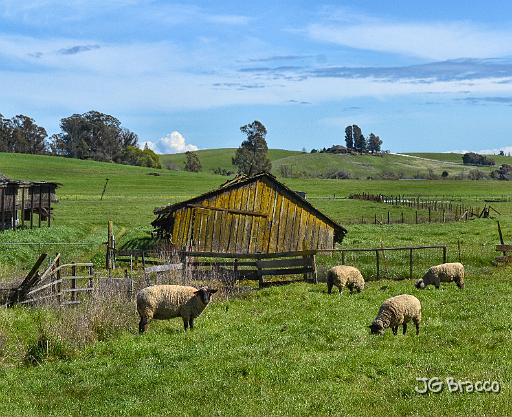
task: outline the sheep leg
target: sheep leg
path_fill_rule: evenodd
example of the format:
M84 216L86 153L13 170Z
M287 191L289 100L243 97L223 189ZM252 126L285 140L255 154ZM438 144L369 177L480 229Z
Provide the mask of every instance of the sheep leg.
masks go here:
M405 322L403 325L403 335L405 335L407 330L407 325Z
M396 336L397 335L398 327L399 326L396 326L392 327L393 336L394 335Z
M147 328L148 321L146 317L141 317L141 319L139 323L139 333L141 334L145 332Z
M185 318L183 318L184 328L185 331L187 331L188 327L188 320Z
M417 321L415 322L416 330L416 335L419 335L419 329L420 325L419 321Z
M190 330L193 330L193 324L194 318L190 318L189 321Z
M333 285L331 282L328 282L327 284L328 290L328 294L331 294Z

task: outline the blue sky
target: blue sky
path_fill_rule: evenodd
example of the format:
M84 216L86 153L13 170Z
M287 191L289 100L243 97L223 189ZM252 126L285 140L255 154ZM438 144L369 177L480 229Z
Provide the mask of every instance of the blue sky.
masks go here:
M179 2L140 0L39 0L0 0L0 112L7 118L21 113L31 116L51 134L59 131L60 118L95 109L115 116L159 152L173 152L196 148L235 147L243 140L239 126L259 119L267 127L269 147L290 149L317 148L343 142L344 129L347 124L358 124L365 134L377 133L390 151L512 150L509 129L512 111L512 3L499 1L431 1L413 2L385 1L341 1L326 3L307 1L229 1Z

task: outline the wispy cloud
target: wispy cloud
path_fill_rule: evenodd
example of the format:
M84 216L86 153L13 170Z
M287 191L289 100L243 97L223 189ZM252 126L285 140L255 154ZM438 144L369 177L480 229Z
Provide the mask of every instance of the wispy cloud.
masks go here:
M435 60L441 60L465 57L482 58L508 55L512 53L512 32L508 30L501 30L461 21L415 22L409 22L386 20L349 12L342 8L337 13L332 10L329 16L324 16L322 21L308 25L305 31L310 38L319 41L352 48L399 54Z
M484 105L489 104L501 104L512 105L512 96L487 96L489 97L481 96L471 96L469 97L458 98L457 100L472 104L480 104Z
M77 45L72 47L60 49L56 52L59 54L64 55L73 55L97 49L101 48L99 47L101 46L96 44L94 45Z

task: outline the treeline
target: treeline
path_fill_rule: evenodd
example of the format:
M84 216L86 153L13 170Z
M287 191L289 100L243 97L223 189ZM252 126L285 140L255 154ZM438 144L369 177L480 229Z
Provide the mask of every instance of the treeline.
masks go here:
M380 154L383 141L378 136L371 132L368 137L364 136L360 127L354 124L355 125L350 125L345 128L345 146L339 145L334 145L328 148L323 148L319 150L313 148L310 153L330 153L341 154L345 153L364 154L362 153Z
M61 132L53 135L49 138L45 129L37 125L33 119L24 115L17 115L10 119L4 118L0 113L0 152L5 152L56 155L75 158L160 168L159 156L146 146L143 150L138 147L138 136L133 132L121 126L121 122L116 117L95 111L90 111L83 114L74 114L61 120L60 124Z

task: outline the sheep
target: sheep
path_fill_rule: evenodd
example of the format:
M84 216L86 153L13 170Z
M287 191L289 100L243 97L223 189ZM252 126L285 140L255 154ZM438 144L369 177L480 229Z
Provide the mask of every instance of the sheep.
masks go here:
M429 284L433 284L438 290L440 286L440 282L455 282L459 289L464 289L464 266L460 263L445 263L430 267L423 277L423 278L417 281L415 285L417 289L422 289Z
M397 335L398 326L403 325L403 334L406 335L407 323L412 320L416 327L416 335L419 335L419 327L421 320L421 303L416 297L406 294L395 296L384 301L380 308L377 316L369 327L372 334L383 334L386 328L391 327L394 335Z
M343 265L338 265L340 266L335 266L328 271L327 276L327 282L328 294L331 294L333 285L336 286L339 290L340 295L345 286L349 288L351 295L355 289L360 293L364 288L365 282L360 272L357 268L351 266Z
M143 333L147 328L148 322L152 319L163 320L178 317L182 317L185 331L190 327L192 331L194 319L198 317L211 300L211 295L218 291L207 287L202 287L198 289L190 286L170 285L154 285L143 289L137 293L137 309L140 316L139 329L139 333Z

